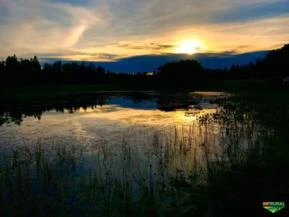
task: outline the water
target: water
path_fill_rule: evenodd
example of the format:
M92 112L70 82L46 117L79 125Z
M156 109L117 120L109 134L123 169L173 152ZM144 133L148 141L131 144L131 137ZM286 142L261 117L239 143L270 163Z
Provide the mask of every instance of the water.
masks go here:
M136 202L144 206L144 199L150 197L150 206L157 206L158 213L167 213L167 208L177 206L170 204L188 196L188 188L197 190L202 186L210 183L212 177L220 177L219 173L231 172L254 161L253 165L264 165L272 155L272 143L281 150L276 155L281 160L280 153L288 153L286 146L288 139L286 132L288 115L288 106L283 97L266 97L258 95L253 98L218 92L165 93L153 92L104 92L102 93L63 98L32 101L4 102L0 108L0 139L1 167L0 180L2 184L3 200L15 205L24 194L40 207L46 207L47 203L52 207L56 207L55 200L61 200L62 206L68 208L73 205L71 216L80 212L96 210L104 216L119 216L118 211L127 216L126 206L137 212ZM32 192L36 192L44 198L44 203L36 202ZM6 198L12 191L14 198ZM54 212L61 213L58 207ZM88 209L85 204L92 204ZM247 178L237 177L241 180ZM196 205L202 207L201 203ZM268 103L269 98L272 103Z
M63 139L67 140L71 143L85 143L90 144L105 140L111 143L118 142L123 135L135 131L141 131L145 130L149 131L161 130L169 127L176 126L193 124L198 116L208 113L213 113L218 109L218 105L214 102L225 93L192 93L184 94L164 95L152 92L146 93L120 93L86 96L80 96L69 99L63 99L52 103L46 102L24 102L16 107L10 106L4 107L0 112L2 123L0 134L1 142L1 147L19 145L23 143L35 143L42 140L51 140ZM193 106L201 106L196 108Z

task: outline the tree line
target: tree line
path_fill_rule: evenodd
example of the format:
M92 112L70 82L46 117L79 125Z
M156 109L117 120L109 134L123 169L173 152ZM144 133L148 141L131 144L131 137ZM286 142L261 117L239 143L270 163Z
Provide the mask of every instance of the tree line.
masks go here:
M149 83L151 79L144 73L115 73L108 70L101 66L97 66L92 63L88 64L84 62L83 63L75 62L65 62L59 61L52 63L46 63L41 66L37 57L36 56L30 59L19 59L16 55L7 57L5 61L0 62L0 87L4 88L17 85L33 85L54 84L58 85L65 84L120 84L122 85L131 84L135 85L142 82Z
M244 79L258 79L279 82L285 78L289 76L289 44L282 46L282 48L270 51L268 53L263 59L258 59L248 64L244 65L232 65L229 69L219 70L206 70L209 74L208 77L215 79L222 79L220 80L233 79L237 80Z
M280 49L274 50L269 52L264 59L258 60L246 65L232 65L229 69L217 70L211 70L203 68L199 62L194 60L183 60L176 62L171 62L159 67L158 71L149 76L145 73L123 74L125 73L114 73L107 70L101 66L97 66L92 63L88 64L84 63L72 62L71 63L58 61L50 64L45 63L42 67L36 56L30 59L18 59L15 55L7 57L5 61L0 62L0 82L1 88L16 85L31 85L54 84L106 84L131 85L147 87L161 86L192 87L205 85L210 80L229 80L252 79L263 79L276 81L280 81L289 75L289 44Z

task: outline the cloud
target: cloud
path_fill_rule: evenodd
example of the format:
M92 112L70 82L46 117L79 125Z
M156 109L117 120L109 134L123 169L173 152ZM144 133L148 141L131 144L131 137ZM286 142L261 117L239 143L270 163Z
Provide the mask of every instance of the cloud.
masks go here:
M82 61L88 61L94 59L105 61L114 61L124 57L117 54L109 53L90 53L79 51L68 51L66 52L46 53L38 53L34 54L37 55L44 63L46 59L52 60L50 59L59 60L72 61L76 59Z
M220 23L229 22L236 22L252 20L258 20L266 18L270 18L278 16L278 17L284 15L289 14L289 2L288 0L284 0L282 1L260 2L252 3L249 8L246 4L231 8L230 10L226 10L220 13L216 13L216 14L212 16L214 22Z
M143 54L171 52L174 46L181 42L181 40L195 39L203 41L204 47L201 51L216 51L236 49L236 52L244 52L271 48L273 44L284 43L289 37L289 30L284 24L285 20L288 21L289 13L288 9L289 5L288 0L277 0L273 2L269 0L246 0L242 1L232 0L182 0L178 1L168 0L148 0L144 1L126 0L100 0L95 4L100 5L94 9L96 13L101 13L106 21L106 25L98 29L90 29L83 35L86 40L82 40L77 44L78 48L88 49L92 47L96 47L100 49L113 51L125 55L139 55ZM161 44L167 45L172 47L165 47L151 46L150 43ZM244 43L248 47L238 47Z
M54 54L55 58L94 60L98 58L102 60L115 60L116 58L148 54L160 54L173 52L174 48L183 40L192 39L201 40L204 45L199 52L220 52L224 50L233 50L237 53L271 48L275 45L285 43L289 36L289 0L205 0L148 0L144 1L130 0L65 0L61 1L53 0L0 0L0 43L6 46L1 46L0 57L15 54L23 56L29 56L37 54Z
M148 0L144 1L126 0L103 0L96 3L102 5L100 8L104 14L111 27L104 29L104 34L109 35L117 35L118 37L135 35L133 36L143 35L158 34L188 25L193 26L208 24L228 22L237 22L241 20L249 20L257 18L265 18L279 16L278 12L283 12L288 14L288 0L277 0L272 3L272 1L266 0L246 0L242 1L232 0L181 0L177 1L173 0ZM95 9L99 12L100 10Z
M37 52L58 51L70 49L79 41L85 31L92 26L100 23L101 19L85 8L59 3L52 3L44 1L28 0L1 0L1 7L5 8L9 13L9 16L4 19L0 24L1 31L0 38L0 43L6 45L6 51L0 53L0 55L5 55L6 52L21 54Z
M153 51L164 52L168 50L169 49L175 48L175 45L171 44L161 44L153 42L147 43L141 43L136 42L132 43L121 43L118 45L116 46L123 48L135 50L149 50Z

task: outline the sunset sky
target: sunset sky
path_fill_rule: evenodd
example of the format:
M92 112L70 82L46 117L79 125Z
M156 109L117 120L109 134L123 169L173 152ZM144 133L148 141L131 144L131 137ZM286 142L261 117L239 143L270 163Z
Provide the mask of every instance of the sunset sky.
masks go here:
M192 53L241 53L278 48L289 41L289 0L61 0L0 0L0 57L4 58L8 55L15 54L22 57L36 55L42 58L51 58L71 60L106 61L114 61L118 59L142 55L158 55L182 53L194 54Z

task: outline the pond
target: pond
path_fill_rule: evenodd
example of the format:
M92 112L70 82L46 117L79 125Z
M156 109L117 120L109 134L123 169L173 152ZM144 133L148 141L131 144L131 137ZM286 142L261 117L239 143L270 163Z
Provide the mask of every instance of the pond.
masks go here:
M220 211L219 206L214 204L219 200L203 192L209 185L220 184L215 178L241 169L240 180L247 179L248 171L256 169L264 180L268 181L263 173L268 163L276 162L271 159L273 142L284 156L278 155L279 161L286 165L288 137L286 133L288 114L288 106L282 97L271 97L276 101L274 105L268 106L267 99L262 95L251 97L220 92L167 93L148 91L150 92L100 92L95 94L79 95L64 98L23 101L6 101L0 106L1 200L5 216L31 216L35 215L46 216L44 209L59 216L116 216L141 216L147 213L157 216L166 216L170 213L174 216L179 216L183 206L190 201L186 212L203 214ZM251 204L276 194L278 196L284 192L283 184L281 189L269 188ZM202 209L212 199L212 208ZM232 183L234 190L241 190ZM269 185L263 184L262 189ZM238 199L245 199L241 195ZM27 204L33 204L32 208Z
M120 144L123 139L135 139L134 144L132 148L140 147L144 149L149 148L148 141L153 134L163 132L171 128L196 125L198 118L206 114L212 114L220 108L216 101L226 96L224 93L213 92L209 92L178 94L161 94L153 92L128 93L115 92L113 93L104 93L95 95L75 96L70 98L53 101L19 102L10 103L0 111L2 123L0 134L2 149L10 150L16 146L27 145L29 146L41 143L63 143L93 147L100 143L107 143L112 146L116 146Z

